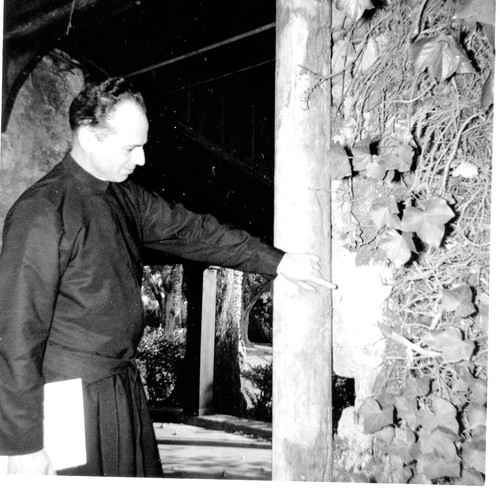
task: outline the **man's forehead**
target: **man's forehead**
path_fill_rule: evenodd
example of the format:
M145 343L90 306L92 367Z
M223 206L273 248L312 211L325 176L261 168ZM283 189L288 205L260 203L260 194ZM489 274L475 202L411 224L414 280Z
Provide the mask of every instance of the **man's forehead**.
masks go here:
M113 125L128 120L137 120L138 118L147 121L146 115L143 109L138 104L130 100L126 100L128 101L119 102L114 108L109 117L108 122Z
M125 102L118 105L115 110L110 116L108 120L108 125L111 131L111 134L116 135L121 139L119 140L125 142L129 141L131 145L135 144L139 142L142 143L146 139L149 126L147 118L144 112L137 104Z

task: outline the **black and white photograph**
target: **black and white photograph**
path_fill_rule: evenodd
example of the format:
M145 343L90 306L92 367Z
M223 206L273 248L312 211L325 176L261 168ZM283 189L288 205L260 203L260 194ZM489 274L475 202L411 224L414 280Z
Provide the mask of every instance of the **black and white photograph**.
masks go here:
M257 0L245 3L228 0L3 0L0 200L0 486L8 497L27 490L54 496L71 492L188 492L238 496L303 491L326 495L336 492L475 492L490 496L497 483L494 439L498 415L498 281L494 254L500 252L498 181L492 165L500 159L495 112L496 0Z

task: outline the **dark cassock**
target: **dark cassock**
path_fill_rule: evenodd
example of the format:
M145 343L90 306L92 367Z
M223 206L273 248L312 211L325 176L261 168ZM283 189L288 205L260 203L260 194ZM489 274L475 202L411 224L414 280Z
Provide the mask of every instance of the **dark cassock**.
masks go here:
M212 216L192 213L179 204L170 204L156 194L146 191L131 180L116 184L100 180L86 172L68 155L54 169L26 191L11 208L5 222L0 262L0 455L29 454L43 449L43 384L47 382L76 378L83 379L87 459L87 465L59 472L62 474L124 476L161 476L162 472L156 442L134 356L143 332L143 309L141 295L143 249L152 249L185 259L274 276L284 252L267 245L243 231L219 224Z

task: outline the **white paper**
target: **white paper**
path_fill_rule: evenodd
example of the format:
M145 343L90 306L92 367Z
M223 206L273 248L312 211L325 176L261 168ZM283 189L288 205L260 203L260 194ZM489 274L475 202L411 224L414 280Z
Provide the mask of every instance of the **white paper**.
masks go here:
M5 475L7 474L8 460L9 456L0 456L0 477L1 475Z
M83 388L81 378L56 382L47 383L44 388L44 447L49 456L53 467L56 471L62 469L79 466L86 463L85 427L84 423Z

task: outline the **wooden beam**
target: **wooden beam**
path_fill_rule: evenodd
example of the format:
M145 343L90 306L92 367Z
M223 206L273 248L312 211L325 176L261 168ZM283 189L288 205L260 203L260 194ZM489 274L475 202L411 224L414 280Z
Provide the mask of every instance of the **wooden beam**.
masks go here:
M320 85L310 94L310 90L317 81L316 74L325 75L330 73L331 0L277 0L277 18L275 159L275 244L290 253L317 253L321 258L324 278L330 276L331 247L329 169L326 154L330 141L330 89L327 83ZM301 290L285 280L279 278L275 281L273 316L273 480L330 481L332 477L332 299L330 290L321 289L315 294Z
M58 7L48 10L43 7L42 2L34 2L30 9L24 9L22 19L14 9L9 9L6 13L4 39L9 40L20 39L33 36L38 36L40 32L49 32L55 38L67 33L78 18L79 27L90 24L95 24L139 6L138 2L134 0L67 0L62 2Z
M276 23L270 23L260 27L233 37L201 48L166 60L146 67L124 75L123 77L128 78L150 72L174 63L185 60L189 58L226 45L231 44L246 38L274 28Z

